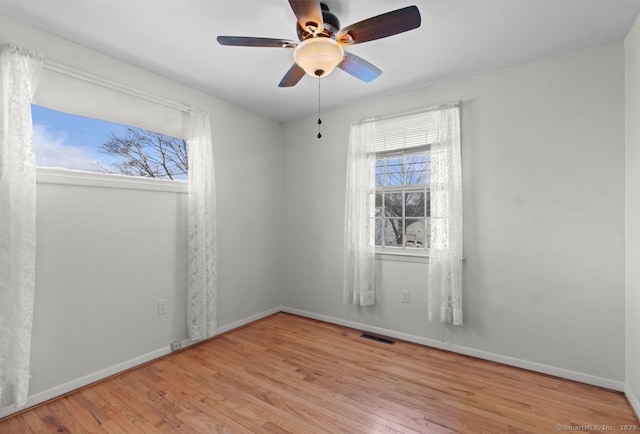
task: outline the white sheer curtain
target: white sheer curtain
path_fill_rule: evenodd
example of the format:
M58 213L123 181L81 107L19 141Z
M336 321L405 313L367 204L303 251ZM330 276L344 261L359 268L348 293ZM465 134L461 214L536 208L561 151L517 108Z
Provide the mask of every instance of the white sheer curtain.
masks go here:
M43 62L43 56L9 45L2 45L0 49L0 287L0 407L23 406L27 400L30 376L29 371L35 278L35 224L36 220L34 146L30 103Z
M462 186L460 140L460 103L453 103L434 112L434 125L435 141L431 146L431 165L430 204L431 244L429 261L428 294L428 319L459 325L463 324L462 298Z
M350 130L346 180L344 260L343 293L344 303L365 306L375 304L375 258L374 233L375 161L375 154L370 148L375 132L374 122L365 122L358 125L353 125Z
M192 137L189 141L189 161L188 181L189 195L188 204L189 218L188 222L189 250L188 319L190 339L204 339L214 335L216 325L217 299L217 261L216 204L213 149L209 114L195 110L192 113Z

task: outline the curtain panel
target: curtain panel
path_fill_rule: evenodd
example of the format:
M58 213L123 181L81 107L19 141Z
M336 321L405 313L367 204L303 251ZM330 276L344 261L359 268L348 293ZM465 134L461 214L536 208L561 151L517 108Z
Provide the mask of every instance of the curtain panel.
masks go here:
M375 124L371 122L365 122L358 125L353 125L350 130L346 180L344 246L343 303L365 306L375 304L375 257L374 234L375 167L375 153L369 149L375 135Z
M30 377L29 371L35 282L35 260L36 190L33 133L31 113L31 100L43 62L43 56L11 45L2 45L0 49L0 346L0 407L23 406L27 401Z
M460 103L451 103L434 112L434 121L435 140L431 147L431 180L430 187L431 203L430 207L431 217L431 245L429 257L428 296L428 319L459 325L463 325L462 296L463 221L462 186L460 136Z
M215 177L210 119L208 114L194 109L192 113L192 137L188 142L189 161L188 182L188 262L189 266L188 277L188 317L189 335L192 340L204 339L214 335L216 326L217 300L217 243Z

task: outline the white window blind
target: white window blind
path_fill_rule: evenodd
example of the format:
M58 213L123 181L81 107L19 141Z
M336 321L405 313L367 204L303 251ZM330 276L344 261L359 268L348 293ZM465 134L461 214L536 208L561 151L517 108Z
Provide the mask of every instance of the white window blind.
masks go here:
M375 119L375 137L369 149L375 153L383 153L393 151L403 151L449 140L447 131L441 128L437 128L436 121L439 118L435 115L438 111L449 108L460 103L455 102L450 104L433 107L417 112L385 118L381 118Z
M35 104L48 108L68 113L136 127L178 138L188 139L190 125L190 108L100 77L48 61L44 65L33 100Z

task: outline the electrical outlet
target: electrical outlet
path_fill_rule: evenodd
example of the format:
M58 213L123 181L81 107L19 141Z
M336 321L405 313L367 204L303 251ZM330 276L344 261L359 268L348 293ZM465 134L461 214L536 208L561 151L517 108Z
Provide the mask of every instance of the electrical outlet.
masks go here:
M403 290L401 293L402 304L403 303L410 303L410 291L408 290Z
M167 313L167 300L165 299L163 299L158 301L158 315L162 315Z
M182 345L180 341L176 341L171 343L171 349L172 351L176 351L182 348Z

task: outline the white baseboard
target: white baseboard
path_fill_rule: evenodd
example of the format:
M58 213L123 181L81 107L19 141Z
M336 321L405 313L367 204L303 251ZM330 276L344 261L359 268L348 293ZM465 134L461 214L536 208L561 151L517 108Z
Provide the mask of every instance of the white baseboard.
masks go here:
M151 361L158 358L166 355L172 352L170 344L164 347L93 373L30 396L24 406L17 408L14 406L0 408L0 419L28 408L52 399L69 393L103 379ZM216 330L214 336L224 333L281 311L280 306L257 314L218 328ZM181 348L185 348L199 342L190 339L180 340Z
M171 352L171 345L165 347L134 358L68 382L29 396L25 405L19 408L13 406L0 409L0 418L2 418L27 408L44 402L108 377L163 356Z
M613 390L620 391L625 391L625 384L622 382L556 367L475 349L399 332L315 313L287 307L283 307L281 311L293 314L364 331L391 337L402 340L478 358L516 367L588 384Z
M283 308L279 306L246 318L218 328L216 330L215 335L219 335L240 327L282 311L283 311Z
M636 414L636 416L640 421L640 400L638 397L631 388L627 385L626 384L624 391L627 398L630 403Z

